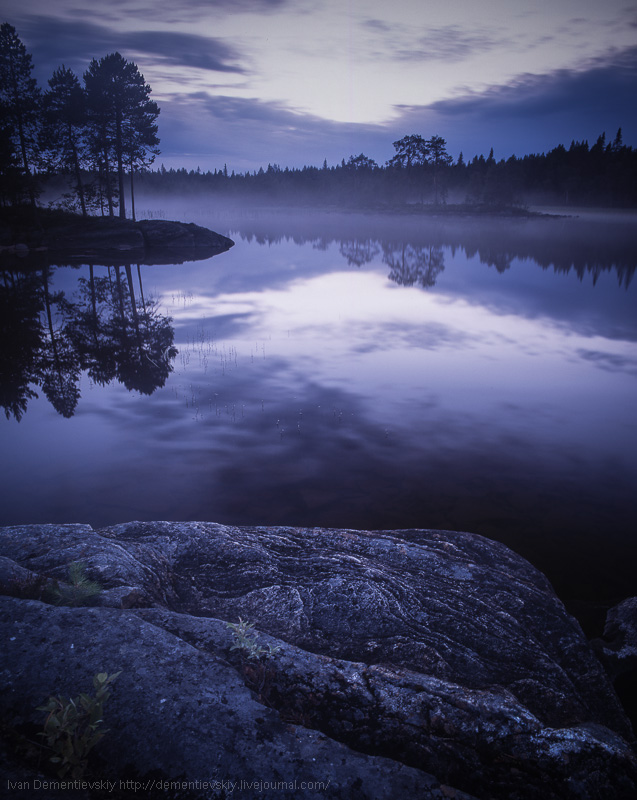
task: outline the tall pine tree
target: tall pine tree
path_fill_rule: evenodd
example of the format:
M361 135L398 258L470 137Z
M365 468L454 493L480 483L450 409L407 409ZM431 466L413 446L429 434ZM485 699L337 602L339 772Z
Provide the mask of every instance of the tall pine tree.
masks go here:
M53 73L52 78L48 81L50 89L44 94L45 126L45 137L49 166L73 174L75 182L75 191L79 201L83 216L87 216L87 212L84 187L82 177L82 170L87 154L87 119L85 94L76 75L63 65Z
M159 107L150 98L151 89L134 63L129 62L118 53L112 53L98 61L94 58L84 76L91 125L94 152L103 164L106 177L106 189L109 206L109 214L113 215L113 193L110 181L111 165L115 165L118 179L119 216L125 219L124 174L127 166L132 169L154 155L158 144L156 120L159 114Z
M37 166L40 155L38 141L40 124L41 94L34 79L31 74L33 69L32 59L17 34L15 28L8 23L3 23L0 27L0 126L6 143L10 143L12 153L9 160L17 163L22 173L30 201L34 209L36 205L34 170Z

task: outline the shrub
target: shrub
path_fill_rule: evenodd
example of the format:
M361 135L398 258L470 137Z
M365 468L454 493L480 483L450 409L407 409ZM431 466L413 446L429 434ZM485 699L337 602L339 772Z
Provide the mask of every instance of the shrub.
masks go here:
M96 675L92 680L96 695L81 694L75 698L67 698L60 696L51 696L45 705L39 706L37 710L47 712L43 731L38 734L46 740L46 745L53 753L49 760L57 766L57 774L61 779L69 773L72 778L82 778L87 766L87 758L89 753L108 731L100 729L102 723L103 707L110 696L112 683L116 680L120 673L109 675L104 672Z

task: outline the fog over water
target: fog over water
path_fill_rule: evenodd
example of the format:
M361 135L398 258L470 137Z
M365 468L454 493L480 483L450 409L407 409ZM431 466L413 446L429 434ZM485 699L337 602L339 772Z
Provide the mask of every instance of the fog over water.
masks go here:
M154 373L155 391L128 390L122 377L100 385L93 366L78 377L79 397L68 419L57 412L40 387L20 420L4 420L0 466L4 495L0 523L85 522L98 526L134 519L203 520L250 525L339 526L366 529L421 527L471 531L504 541L546 571L565 598L592 605L634 594L637 431L634 414L637 383L636 225L634 215L543 219L463 218L231 210L202 203L172 207L157 199L138 202L142 215L194 221L230 236L237 243L230 251L202 262L132 267L137 302L156 300L155 330L173 329L175 354L166 346L160 354L174 370ZM81 316L80 277L90 286L90 267L51 269L50 296L62 290L71 307L54 306L55 334L61 340ZM94 265L92 274L115 281L115 269Z

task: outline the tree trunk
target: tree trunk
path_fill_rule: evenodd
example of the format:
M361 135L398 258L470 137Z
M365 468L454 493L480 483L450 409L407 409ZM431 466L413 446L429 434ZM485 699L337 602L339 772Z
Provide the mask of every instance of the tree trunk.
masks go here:
M109 217L114 217L114 209L110 173L110 164L108 154L107 144L104 142L103 150L104 160L104 164L105 186L109 213Z
M133 321L137 339L140 355L141 356L143 350L143 346L138 314L137 311L136 301L132 276L131 266L126 264L125 268L129 287L130 298L133 315Z
M135 209L134 188L134 180L133 175L134 171L133 160L131 156L130 169L130 179L131 201L131 212L132 220L136 221Z
M137 269L138 279L140 287L141 300L144 313L146 313L145 298L144 298L142 278L141 273L140 264L137 264Z
M72 149L74 169L76 180L76 186L81 206L83 217L87 217L87 212L85 202L84 190L76 145L72 135L71 125L69 125L68 131L69 139Z
M116 147L117 163L118 177L119 199L119 216L122 220L126 218L124 185L123 146L122 141L122 124L121 115L118 111L116 119Z

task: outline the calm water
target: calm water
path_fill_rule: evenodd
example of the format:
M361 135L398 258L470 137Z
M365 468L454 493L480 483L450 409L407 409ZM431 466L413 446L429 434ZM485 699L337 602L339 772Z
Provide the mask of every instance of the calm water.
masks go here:
M83 522L98 526L129 520L204 520L250 525L340 526L367 529L426 527L474 531L505 542L546 571L565 599L592 604L636 594L637 426L637 280L631 280L637 263L637 226L633 217L538 220L462 220L319 215L211 212L202 203L197 209L146 210L207 225L235 239L235 248L208 261L162 266L52 268L45 283L42 271L27 275L5 270L0 277L5 313L5 361L30 374L33 397L2 421L0 523Z

